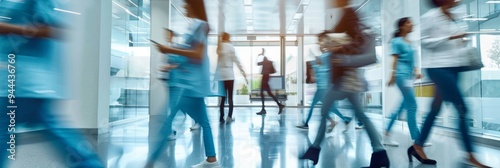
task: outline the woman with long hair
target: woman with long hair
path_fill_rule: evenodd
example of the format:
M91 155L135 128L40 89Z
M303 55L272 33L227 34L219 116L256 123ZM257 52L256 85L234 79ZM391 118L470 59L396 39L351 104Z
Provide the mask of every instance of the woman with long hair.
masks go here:
M449 10L457 5L456 0L432 0L431 2L437 7L431 10L421 16L421 43L426 52L422 58L422 67L426 69L429 76L435 85L434 99L429 113L422 127L420 136L413 145L408 148L407 152L410 163L412 160L412 156L418 159L421 163L434 165L438 162L427 157L423 149L424 143L426 142L437 115L439 114L442 101L450 101L455 107L459 117L458 124L464 148L468 154L468 161L475 166L483 168L488 167L480 163L473 154L474 150L470 134L467 116L469 110L466 105L460 87L458 86L459 78L459 74L468 63L466 58L460 52L464 42L463 39L466 35L463 31L459 24L455 23L456 17Z
M226 122L230 122L235 120L232 116L233 112L233 100L234 80L235 80L233 68L233 63L235 63L239 69L242 75L245 77L246 83L248 83L246 74L239 60L235 54L235 50L231 43L230 39L230 35L224 31L221 41L218 46L217 51L218 56L216 72L215 73L215 81L223 81L224 91L225 95L221 97L220 106L220 116L219 120L221 123L224 122L224 106L226 98L227 98L229 105L229 111Z
M388 84L390 87L396 83L403 96L403 101L399 109L391 115L391 119L385 131L386 140L383 142L387 145L396 146L400 145L397 142L389 140L391 129L398 116L403 110L403 108L407 110L407 122L412 140L418 138L420 133L416 121L417 105L414 93L413 80L415 78L420 79L422 76L419 71L415 66L414 55L414 49L412 46L411 42L406 36L413 31L413 25L409 17L405 17L398 20L397 25L397 29L393 39L391 40L392 54L394 59L392 69L391 78Z
M205 150L206 160L197 165L191 167L220 167L219 162L217 161L212 132L208 118L207 110L204 98L209 95L211 90L209 85L210 81L209 58L207 52L207 37L209 30L204 2L200 0L185 0L185 4L186 16L192 19L188 29L188 33L184 35L185 44L189 46L188 50L169 47L157 44L158 49L162 54L170 53L184 56L188 58L188 63L183 64L183 70L179 72L179 78L185 82L181 86L183 90L177 105L180 110L185 112L195 120L200 125L203 130L203 139ZM165 141L168 136L164 136L163 140L160 140L157 148L149 154L146 166L151 168L163 150ZM165 123L160 132L171 132L172 123Z
M370 139L373 151L370 162L370 167L374 168L389 167L390 163L385 149L381 142L380 135L370 120L364 113L361 101L360 102L359 93L366 90L366 83L361 75L359 75L357 68L349 68L337 66L334 66L332 70L333 87L329 89L323 101L323 105L321 109L322 115L321 123L315 141L301 158L312 160L316 164L318 163L321 143L325 137L326 121L328 117L328 113L334 102L345 99L347 98L352 105L355 116L365 125L365 129ZM367 42L363 37L359 18L352 8L348 7L350 0L334 0L337 8L342 8L343 15L339 22L333 29L334 33L345 33L352 38L352 42L348 44L327 48L333 55L338 54L344 54L351 55L358 52L357 48ZM333 59L331 61L337 61L339 60Z

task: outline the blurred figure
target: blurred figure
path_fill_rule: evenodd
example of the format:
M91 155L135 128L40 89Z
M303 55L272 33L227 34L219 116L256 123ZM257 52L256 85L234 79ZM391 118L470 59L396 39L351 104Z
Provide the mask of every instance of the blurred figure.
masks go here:
M312 115L314 107L319 101L323 101L323 99L330 84L330 69L329 58L330 52L324 52L320 57L316 57L316 61L314 61L312 66L314 75L313 79L316 81L317 89L314 96L305 122L301 125L297 126L299 128L308 129L308 123ZM339 116L344 122L347 126L351 121L351 117L345 117L339 112L337 108L331 108L331 112L332 112ZM328 120L330 121L330 125L328 126L327 133L331 132L337 123L331 118L333 117L327 116ZM318 36L318 41L321 41L322 36Z
M403 95L403 101L398 111L392 113L391 119L385 131L385 136L384 144L392 146L399 146L399 143L389 139L392 126L397 118L403 110L403 108L407 110L407 122L412 140L414 140L420 136L420 132L418 128L416 119L417 105L415 97L413 84L414 78L420 79L422 76L419 71L415 66L414 55L414 49L412 46L411 42L407 37L408 34L412 32L413 25L409 17L405 17L398 20L397 25L397 29L393 39L391 40L392 54L394 59L393 64L391 78L388 84L390 86L394 85L395 82Z
M362 104L359 98L359 93L366 90L366 83L361 75L359 75L357 68L336 67L332 67L332 78L333 86L328 91L323 101L323 105L321 109L322 115L321 123L318 132L316 139L312 145L301 158L312 160L315 165L318 163L320 151L320 146L325 136L326 120L328 116L328 112L332 107L333 102L347 98L352 105L355 115L364 125L371 142L371 144L373 151L370 163L370 167L389 167L390 163L385 149L380 140L380 135L370 120L364 113ZM337 46L326 48L332 55L337 54L342 54L351 55L361 52L357 50L357 48L367 42L363 37L359 19L353 8L348 7L350 0L334 0L337 8L342 8L343 15L338 23L333 29L333 33L342 33L344 32L353 39L351 43L344 45ZM332 61L337 61L339 60L332 59Z
M15 143L9 144L8 142L16 141L15 132L16 120L21 121L28 117L45 126L47 132L57 139L53 143L57 150L67 156L65 166L70 167L100 168L104 166L93 149L81 148L90 144L82 133L69 127L57 113L57 103L68 96L64 94L62 76L64 71L62 67L63 52L65 48L60 40L65 37L64 30L67 19L62 15L56 13L55 8L60 8L58 0L25 0L23 1L0 1L0 15L7 19L2 19L0 23L0 75L1 81L0 106L6 114L0 116L2 129L1 142L2 146L0 154L0 167L8 167L7 159L15 155Z
M158 50L165 54L167 53L181 55L188 58L188 62L179 67L184 68L179 73L179 79L183 81L181 88L183 89L177 105L179 109L185 112L199 123L203 130L203 138L205 149L206 160L192 167L205 167L216 168L220 167L218 162L216 156L212 132L208 118L207 110L204 98L210 94L210 84L209 58L207 52L207 37L209 30L209 26L207 22L207 17L203 1L195 0L185 0L185 4L186 16L192 20L185 35L185 44L189 46L187 49L180 49L157 44ZM153 167L154 163L162 152L165 145L166 135L163 140L159 141L155 150L150 152L145 167ZM166 122L160 132L171 132L171 123Z
M421 17L422 28L421 37L421 42L422 46L427 52L422 59L423 68L427 68L428 75L435 84L435 98L432 104L431 110L428 115L421 130L421 135L407 151L411 163L411 154L424 164L436 164L436 161L428 158L424 152L423 147L429 135L435 120L440 111L440 107L443 100L451 102L455 107L459 116L458 125L465 150L468 152L468 161L475 166L483 168L487 167L479 162L474 156L474 149L472 143L472 139L469 133L469 126L467 116L468 110L461 91L458 85L459 77L462 68L468 65L467 58L460 52L463 45L463 39L466 35L459 25L455 21L458 19L449 10L458 4L455 0L431 0L436 7L430 10Z
M248 84L247 76L240 62L235 54L235 50L231 43L230 39L230 35L225 32L222 35L222 40L219 45L217 49L218 58L217 62L217 66L215 74L215 80L224 82L223 83L225 96L222 96L221 101L219 106L220 110L220 118L219 120L222 124L224 121L224 108L226 97L227 97L229 105L229 111L226 122L231 122L235 120L232 116L233 112L233 100L234 80L235 80L233 68L233 62L237 65L241 73L245 78L246 83Z
M266 49L262 48L262 52L258 55L263 57L263 61L262 61L257 64L262 66L262 68L261 72L262 76L260 89L260 93L262 102L262 108L260 112L256 113L258 115L264 115L267 113L265 109L264 98L264 89L270 97L277 103L279 110L278 114L281 114L283 109L286 106L278 102L276 97L272 92L269 84L270 74L276 73L276 71L273 65L273 62L268 60L268 59L265 55L265 50Z

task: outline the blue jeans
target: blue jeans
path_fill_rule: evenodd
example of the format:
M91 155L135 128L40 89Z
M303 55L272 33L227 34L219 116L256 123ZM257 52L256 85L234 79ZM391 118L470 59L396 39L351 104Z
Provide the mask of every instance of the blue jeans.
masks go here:
M43 124L48 132L54 136L57 140L54 145L59 153L65 153L67 158L65 158L65 166L70 167L79 167L100 168L104 167L103 163L100 160L94 149L81 148L84 147L91 147L90 143L89 143L83 133L67 127L60 116L54 113L55 107L55 100L50 99L30 98L16 98L14 106L18 106L15 110L15 116L14 120L10 121L11 119L10 115L6 115L11 109L7 109L8 103L8 98L0 98L0 107L5 113L1 115L0 120L2 128L1 136L0 140L2 145L0 153L1 158L0 161L0 167L8 167L7 157L11 153L7 151L11 146L5 142L11 141L10 136L12 132L7 131L8 125L15 120L17 125L23 120L25 120L24 117L34 117L34 121ZM16 146L16 154L19 154L18 147ZM36 116L25 116L28 114L32 114ZM15 142L19 141L16 135ZM63 144L59 144L61 140Z
M365 129L371 141L371 145L374 153L385 149L381 142L381 136L377 131L373 124L369 119L364 113L363 108L361 102L359 98L359 93L355 92L348 92L336 90L333 86L328 91L323 101L323 105L321 109L322 117L320 125L317 136L312 146L318 148L319 148L321 143L325 136L326 126L326 122L328 115L329 111L334 103L334 101L338 101L347 98L352 105L355 115L358 119L361 122L365 125Z
M430 133L435 120L440 111L442 101L448 101L452 103L455 107L459 115L458 125L465 150L468 152L474 152L474 151L469 133L469 130L467 118L467 114L468 110L464 101L463 96L460 89L458 85L459 79L459 72L462 70L461 67L451 67L449 68L431 68L427 70L429 76L435 84L435 95L434 100L432 104L431 109L422 127L420 137L416 140L415 144L422 146L426 141Z
M405 108L407 111L407 122L411 137L413 140L417 139L420 135L420 133L417 124L416 117L417 109L417 105L414 92L413 82L409 82L409 81L413 81L413 77L411 75L399 74L397 75L396 76L396 83L401 92L403 96L403 101L401 104L400 108L396 112L392 113L391 119L386 130L387 133L391 132L391 129L395 121L400 114Z
M317 89L313 98L311 106L307 116L306 122L305 120L304 124L307 125L308 125L308 121L309 123L311 116L312 118L312 113L315 105L320 101L322 101L323 102L327 89ZM350 118L343 116L335 106L336 102L335 103L330 110L332 112L338 116L345 122L350 122L351 120Z

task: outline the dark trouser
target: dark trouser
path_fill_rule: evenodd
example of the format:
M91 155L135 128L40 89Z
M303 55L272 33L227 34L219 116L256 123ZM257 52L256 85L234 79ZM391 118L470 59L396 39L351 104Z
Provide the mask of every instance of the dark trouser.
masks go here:
M436 87L435 92L435 98L432 104L431 110L428 115L421 130L421 134L415 144L422 146L426 141L430 133L436 117L439 114L441 107L442 100L451 102L455 107L458 113L459 117L458 124L460 131L464 147L467 152L473 152L473 148L471 142L471 138L469 134L469 130L467 118L467 112L468 110L465 104L461 91L458 86L460 67L452 67L450 68L435 68L427 69L429 76L435 84Z
M233 109L233 96L234 80L225 80L227 81L223 81L224 87L224 91L226 94L226 96L223 96L221 99L220 106L219 104L220 112L220 120L223 120L224 116L224 108L226 97L228 98L229 110L228 117L231 117L232 119Z
M262 110L265 110L264 97L264 89L268 94L268 95L272 97L273 99L277 104L278 105L280 105L279 101L277 99L274 94L272 94L270 87L268 81L269 83L269 74L264 74L262 77L261 84L261 88L260 92L262 103Z

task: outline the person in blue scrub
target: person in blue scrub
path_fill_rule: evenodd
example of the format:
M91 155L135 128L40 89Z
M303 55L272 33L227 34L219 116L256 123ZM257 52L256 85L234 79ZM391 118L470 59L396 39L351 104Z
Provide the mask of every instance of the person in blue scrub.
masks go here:
M403 108L407 110L407 120L408 126L412 140L414 140L419 137L420 133L416 120L417 106L413 84L414 78L420 79L422 77L415 65L414 56L414 49L411 44L411 41L407 37L408 34L412 32L413 26L411 20L407 17L398 20L398 29L395 34L393 39L391 40L392 54L394 58L392 75L388 85L390 86L396 84L400 90L403 96L403 101L400 108L392 114L391 119L385 131L386 138L383 144L394 146L398 146L398 143L389 139L390 133L393 125L398 116L403 110Z
M166 54L174 54L181 55L188 58L188 62L182 65L182 70L178 71L178 79L183 81L180 86L183 90L179 99L177 105L180 110L185 112L199 123L203 131L203 138L205 149L205 154L207 158L199 164L191 167L220 167L219 162L217 161L213 137L208 117L207 110L204 98L211 94L210 83L210 64L207 52L207 37L209 30L209 26L207 22L207 17L203 1L195 0L185 0L185 4L186 16L192 19L187 32L184 37L185 43L190 49L180 49L157 44L157 47L160 52ZM163 140L158 141L157 148L149 154L145 167L153 167L155 162L161 154L165 145L163 142L167 139L168 135L164 135ZM171 125L172 123L165 122L163 128L170 130L161 130L161 132L171 132Z
M312 115L313 110L315 105L324 98L327 90L330 85L330 66L328 63L330 53L326 52L317 58L312 64L312 69L313 67L315 77L314 77L317 87L317 89L313 98L307 117L303 125L296 126L299 128L308 129L308 123ZM339 116L344 122L347 126L350 123L351 119L350 117L345 117L335 108L331 108L331 112L332 112ZM327 129L327 132L331 132L337 123L331 118L333 117L328 117L330 124ZM317 38L320 39L322 38Z
M13 146L7 141L19 141L15 136L15 126L10 127L26 120L27 116L44 126L47 132L57 139L56 150L61 152L62 156L68 156L65 167L100 168L104 166L93 149L85 149L81 146L90 144L82 133L69 128L57 113L56 103L68 96L64 94L64 85L61 78L63 70L62 65L64 43L60 40L64 38L65 22L64 15L56 13L55 8L65 8L60 6L58 0L2 0L0 4L0 14L4 19L0 19L0 79L0 107L3 112L10 111L8 115L2 114L0 123L2 128L0 156L0 167L9 167L9 159L13 152L8 150Z

